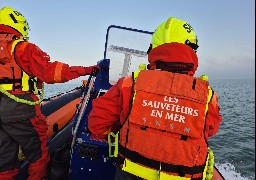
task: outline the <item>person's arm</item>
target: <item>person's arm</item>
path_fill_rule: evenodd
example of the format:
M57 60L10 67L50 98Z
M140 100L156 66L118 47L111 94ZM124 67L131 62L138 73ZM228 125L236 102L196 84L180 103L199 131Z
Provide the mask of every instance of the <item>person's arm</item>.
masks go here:
M48 55L35 45L31 43L29 43L23 49L24 45L23 43L27 43L28 42L21 42L16 46L15 51L15 58L17 62L17 63L25 72L31 76L39 78L43 82L51 84L52 83L59 83L66 82L73 79L83 76L91 74L93 67L98 67L96 66L85 67L79 66L70 66L66 64L57 61L53 62L50 62L50 58Z
M119 121L124 119L126 118L129 111L129 104L130 97L131 87L127 88L122 87L123 83L123 79L120 79L117 83L108 90L107 93L100 97L92 101L92 109L89 116L88 121L88 127L92 134L98 138L106 138L107 135L111 132L117 132L120 128L120 123L124 123ZM123 93L127 94L125 95L127 100L123 97L124 95Z
M206 119L206 134L207 138L215 135L218 131L220 124L222 120L222 116L220 114L220 109L218 104L218 100L217 93L215 92L213 92L213 96L209 104L208 105L208 113Z
M88 120L88 127L92 134L97 136L99 138L105 138L112 130L112 126L118 121L120 117L120 113L122 108L120 107L118 102L120 97L120 92L118 88L118 84L112 86L104 95L98 98L93 100L92 105L92 109L89 115Z

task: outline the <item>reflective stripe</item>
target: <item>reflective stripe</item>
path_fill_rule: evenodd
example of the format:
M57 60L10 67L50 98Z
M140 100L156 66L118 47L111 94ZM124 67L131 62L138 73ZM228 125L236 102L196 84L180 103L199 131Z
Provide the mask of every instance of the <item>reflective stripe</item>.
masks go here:
M139 177L144 178L142 179L154 180L158 180L159 178L158 172L156 170L148 168L144 166L142 166L138 164L134 163L128 159L125 159L125 160L122 170L130 173Z
M205 164L198 166L190 167L179 165L175 165L164 163L162 163L158 161L147 158L134 151L132 151L126 148L119 144L119 152L125 157L129 159L135 163L141 164L150 168L158 170L160 169L166 172L181 174L188 174L192 175L195 174L199 174L203 172L205 168Z
M23 70L22 73L22 91L29 91L29 77Z
M213 93L212 102L213 107L216 108L218 104L218 102L217 93L215 93L217 92Z
M24 41L21 39L17 40L15 40L12 45L11 51L11 55L13 55L14 50L16 46L18 43Z
M213 94L213 92L210 86L208 86L208 94L206 107L205 112L205 116L208 110L208 105L212 98ZM209 81L207 80L209 79L207 75L202 75L197 78L201 79L205 81Z
M132 74L132 78L131 76L126 76L123 81L122 86L122 88L129 87L131 87L136 80L140 72L140 71L145 70L146 70L146 64L141 64L139 66L139 70L137 72L133 72ZM136 90L134 90L133 98L133 102L134 102L136 94Z
M57 63L55 68L54 81L57 82L61 82L62 78L61 80L61 75L63 64L61 63Z
M159 177L160 176L159 180L171 180L169 179L174 180L189 180L192 178L189 178L177 176L172 175L164 173L165 172L160 172L160 173Z
M141 71L146 70L146 64L140 64L139 67L139 71L137 72L133 72L132 76L133 78L133 80L135 83L138 76ZM136 96L136 92L138 91L134 90L133 100L132 104L134 101Z
M11 84L0 84L0 87L6 90L12 90L13 85Z
M208 93L207 102L205 110L205 115L206 115L208 111L208 107L209 103L210 102L212 98L213 92L210 86L208 86Z
M123 81L122 86L122 88L129 87L131 87L133 83L132 77L130 76L126 76Z
M213 151L209 148L208 149L208 155L206 165L207 163L207 165L204 171L203 176L204 177L206 178L204 179L211 180L213 176L214 164L214 155Z
M145 179L154 180L170 180L168 179L177 180L190 180L191 178L189 178L172 175L168 174L164 172L153 169L139 164L135 163L130 160L126 158L124 162L122 170L123 170L130 173ZM214 162L214 156L212 151L209 147L208 152L207 160L206 162L207 166L205 166L203 174L203 178L197 178L200 179L204 180L207 179L212 179L213 174ZM193 179L198 179L196 178L192 178Z
M125 161L122 170L123 170L130 173L135 175L144 179L151 180L171 180L169 179L176 180L190 180L191 178L182 177L168 174L164 172L155 170L138 164L134 163L128 159L125 159Z

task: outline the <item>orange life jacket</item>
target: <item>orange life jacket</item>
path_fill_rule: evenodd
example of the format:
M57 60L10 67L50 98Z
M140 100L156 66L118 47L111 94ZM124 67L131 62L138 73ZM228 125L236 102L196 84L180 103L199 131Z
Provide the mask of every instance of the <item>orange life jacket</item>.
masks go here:
M134 87L134 91L133 104L129 116L120 131L119 152L126 158L133 162L147 167L174 175L184 177L201 177L204 170L207 158L208 146L204 135L205 123L205 117L207 113L209 99L208 95L209 91L208 86L208 82L188 75L155 70L146 70L140 72L136 80Z
M0 70L1 68L0 75L0 87L7 91L16 91L18 92L23 91L27 92L28 91L34 91L35 87L35 84L37 84L36 79L31 77L22 70L16 62L15 59L14 54L15 48L18 43L23 42L21 45L21 50L26 48L26 47L28 43L24 43L24 41L22 40L17 40L13 39L14 35L8 34L0 34Z

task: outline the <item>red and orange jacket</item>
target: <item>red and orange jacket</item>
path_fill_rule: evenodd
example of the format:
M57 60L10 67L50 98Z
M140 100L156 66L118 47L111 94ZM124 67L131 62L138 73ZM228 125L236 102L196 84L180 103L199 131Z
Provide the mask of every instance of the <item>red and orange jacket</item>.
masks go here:
M12 56L19 67L29 75L29 76L36 77L41 81L49 84L54 83L62 83L80 77L78 76L83 76L91 72L91 67L86 68L81 66L70 66L67 64L56 61L54 62L50 62L50 58L48 54L44 52L38 47L35 44L24 41L20 41L22 42L18 42L14 49L14 52ZM0 25L1 30L0 31L2 41L8 35L12 35L18 39L20 38L21 34L15 30L9 27L4 25ZM9 53L11 53L11 47L9 47Z
M118 124L123 124L127 117L130 111L131 97L133 94L132 86L124 87L123 89L124 83L123 84L124 78L121 78L115 85L111 87L105 95L93 100L93 108L89 115L88 124L90 131L99 138L105 138L109 132L114 132L118 129ZM208 114L205 121L206 122L205 129L205 133L207 138L215 135L218 131L221 120L222 122L222 117L219 113L218 99L216 91L213 96L208 106Z
M15 57L16 61L25 72L30 75L38 78L42 81L46 83L55 83L66 82L72 79L74 79L80 76L86 75L86 70L84 67L80 66L70 66L66 64L57 61L53 62L50 62L50 58L48 55L35 45L27 42L22 42L17 44L15 52ZM26 47L23 52L22 48L25 43L26 43Z
M124 80L126 78L121 78L115 85L111 87L105 95L93 100L92 110L89 116L88 122L88 126L91 132L99 138L105 138L109 132L113 131L113 132L117 131L120 126L119 125L124 123L127 118L130 111L131 99L133 95L133 87L125 85ZM149 58L159 59L163 60L164 59L172 60L175 62L176 59L182 60L182 59L186 62L192 62L194 65L196 61L193 59L198 58L188 53L191 51L184 46L179 46L176 44L171 45L167 44L160 48L154 48L152 53L149 54ZM218 100L217 93L213 91L212 97L208 105L208 112L205 121L205 135L206 139L216 134L218 131L221 120L222 122L222 117L219 113L220 109L218 105ZM197 63L191 73L193 75L197 67ZM169 49L165 51L161 48ZM187 53L187 56L183 55Z
M0 62L1 69L0 74L0 84L4 84L5 79L16 79L16 74L18 80L22 75L19 73L23 71L32 78L37 77L40 86L40 81L48 83L59 83L68 81L91 72L93 66L88 67L76 66L70 66L66 64L56 61L54 62L50 62L50 57L44 52L34 44L25 41L21 41L17 43L13 49L12 45L15 41L15 40L20 38L20 34L12 28L0 24L0 40L7 43L1 43L8 45L5 47L1 47L1 50L6 48L6 51L1 51L0 57L2 62ZM24 119L35 115L35 110L39 112L40 110L40 105L30 106L26 104L16 102L10 99L6 96L0 93L0 104L1 102L0 110L1 118L16 120ZM10 93L15 94L19 98L31 101L37 101L38 97L32 93L20 91L10 91Z
M13 57L18 66L30 76L39 78L42 82L51 83L56 83L65 82L78 77L82 75L86 75L86 70L84 67L76 66L70 66L66 64L57 61L53 62L50 62L50 57L44 52L34 44L24 41L20 41L22 42L18 42L14 49L12 58ZM11 55L11 45L9 48L9 52ZM2 37L5 34L1 34Z
M219 114L217 95L208 85L208 82L190 75L169 72L157 70L146 70L140 72L136 80L130 76L121 79L103 96L97 99L93 100L93 107L89 116L88 125L91 132L98 138L104 138L111 132L116 132L120 130L119 143L119 153L132 161L157 170L161 169L169 174L177 176L194 177L201 177L204 170L208 152L208 138L217 133L222 118ZM178 49L180 45L176 44L166 47ZM176 51L170 51L176 57L180 55ZM187 46L180 46L185 52ZM193 52L188 47L187 52ZM193 68L190 74L194 73ZM160 161L163 165L158 165ZM197 56L191 56L192 58Z

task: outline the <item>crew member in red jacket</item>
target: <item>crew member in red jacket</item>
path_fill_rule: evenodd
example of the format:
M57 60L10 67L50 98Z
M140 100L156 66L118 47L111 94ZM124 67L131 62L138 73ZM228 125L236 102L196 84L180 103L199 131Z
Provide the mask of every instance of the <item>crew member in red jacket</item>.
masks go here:
M30 163L28 170L29 180L40 180L46 177L46 167L49 160L48 150L46 145L47 139L47 127L46 118L41 114L40 105L40 101L37 96L37 90L42 87L42 82L50 83L62 83L82 76L89 75L99 68L96 66L85 67L79 66L72 66L59 62L50 62L50 57L38 47L34 44L28 42L28 35L29 27L27 21L21 13L10 7L3 7L0 11L0 180L13 180L18 173L18 151L20 145L24 154Z
M208 153L208 138L216 134L218 130L222 118L219 112L217 93L208 85L207 76L202 76L200 79L193 76L198 66L198 59L196 52L198 45L197 37L192 27L185 21L172 17L157 27L152 37L152 43L148 52L148 59L149 63L148 70L141 70L138 75L128 76L120 79L115 85L110 88L106 94L94 100L92 110L89 116L88 125L94 139L105 139L110 132L115 132L119 131L119 156L123 165L117 168L116 179L125 179L128 177L132 179L142 178L145 179L172 179L178 176L180 179L195 178L202 178L205 170Z

